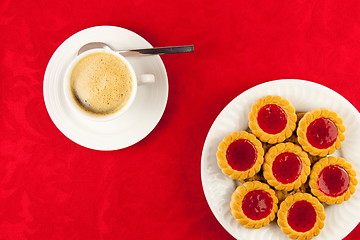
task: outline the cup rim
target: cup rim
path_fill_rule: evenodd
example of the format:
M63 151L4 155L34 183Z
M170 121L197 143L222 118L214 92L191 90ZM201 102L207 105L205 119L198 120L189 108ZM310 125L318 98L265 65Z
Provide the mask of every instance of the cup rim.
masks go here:
M133 67L125 57L111 50L105 49L91 49L76 56L70 63L67 67L64 78L63 85L63 89L65 97L65 100L74 113L86 119L94 121L100 121L100 122L113 120L119 117L125 113L129 109L133 103L135 99L137 91L137 77ZM132 78L133 86L132 93L129 99L124 107L115 112L108 115L101 116L97 116L94 114L88 113L84 110L79 107L73 98L72 93L71 95L70 78L71 74L74 68L79 61L85 57L93 53L97 53L98 52L104 52L109 53L117 57L125 63L130 71Z

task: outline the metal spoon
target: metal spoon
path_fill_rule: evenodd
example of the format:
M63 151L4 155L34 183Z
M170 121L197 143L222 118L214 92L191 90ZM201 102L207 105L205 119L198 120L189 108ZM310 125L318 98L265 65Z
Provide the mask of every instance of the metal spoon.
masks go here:
M108 45L104 43L100 42L91 42L86 44L79 49L78 54L79 55L84 52L92 49L101 48L111 50L122 55L126 57L131 56L140 56L151 55L166 54L181 53L192 52L194 51L194 47L193 45L181 46L165 47L153 48L142 49L124 50L115 50L113 49Z

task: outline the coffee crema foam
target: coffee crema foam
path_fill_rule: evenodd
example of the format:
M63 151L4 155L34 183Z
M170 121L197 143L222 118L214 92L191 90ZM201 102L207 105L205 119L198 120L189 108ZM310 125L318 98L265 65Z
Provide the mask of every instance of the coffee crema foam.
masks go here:
M87 55L76 64L72 71L70 78L70 85L72 94L77 103L85 111L97 115L108 115L116 112L123 108L126 105L130 98L133 90L133 81L131 72L125 62L112 54L104 52L100 52Z

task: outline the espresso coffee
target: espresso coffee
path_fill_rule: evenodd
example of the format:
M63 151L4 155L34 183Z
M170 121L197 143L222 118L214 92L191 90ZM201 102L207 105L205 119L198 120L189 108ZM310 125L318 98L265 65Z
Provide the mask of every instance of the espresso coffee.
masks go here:
M77 103L81 109L91 114L100 115L110 115L122 109L128 102L132 94L134 81L133 81L131 72L126 63L124 62L113 54L105 52L97 52L88 55L81 59L74 67L70 76L70 85L73 98Z

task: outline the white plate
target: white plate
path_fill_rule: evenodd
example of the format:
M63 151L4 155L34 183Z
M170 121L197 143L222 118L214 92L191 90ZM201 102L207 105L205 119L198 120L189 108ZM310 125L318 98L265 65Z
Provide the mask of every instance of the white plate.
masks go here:
M255 103L257 99L269 95L279 95L289 100L298 112L304 112L316 108L328 108L338 113L343 120L346 127L346 137L341 149L335 154L343 157L348 160L359 175L360 171L360 115L356 108L342 96L330 89L321 85L307 81L290 79L285 79L265 83L254 87L242 93L229 103L217 117L209 131L203 148L201 164L201 173L203 188L208 203L214 215L224 228L234 237L238 239L255 240L265 239L270 240L288 239L275 222L273 222L269 225L260 229L248 229L238 224L231 215L229 206L232 193L235 189L237 182L232 180L223 174L217 165L216 154L217 146L225 136L235 131L246 130L248 125L247 117L250 111L251 105ZM320 234L320 235L313 239L342 239L354 229L359 222L360 218L359 210L360 208L360 184L357 184L357 190L350 200L339 205L325 206L325 210L326 216L325 225Z
M45 73L43 89L45 102L47 110L52 120L59 130L67 137L73 141L85 147L98 150L113 150L125 148L138 142L148 135L155 127L162 116L166 106L168 94L168 81L166 71L163 63L160 57L156 55L151 56L133 57L128 58L129 62L133 65L135 72L139 74L143 74L150 73L155 75L156 83L138 87L138 93L134 102L130 109L123 115L119 118L108 122L95 122L90 120L77 118L68 107L65 101L62 84L67 66L76 55L79 48L89 42L104 42L116 49L125 49L146 48L153 47L145 39L133 32L123 28L111 26L99 26L83 30L75 34L62 43L54 53L49 62Z

